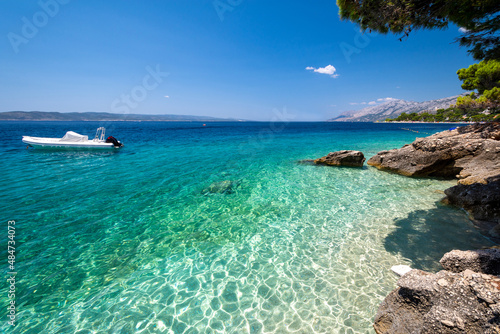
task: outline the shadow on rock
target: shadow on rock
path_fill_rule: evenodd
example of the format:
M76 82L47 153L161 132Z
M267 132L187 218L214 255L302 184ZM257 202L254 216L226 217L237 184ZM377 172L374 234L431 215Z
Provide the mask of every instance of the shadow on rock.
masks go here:
M419 210L412 213L406 218L397 220L395 224L396 229L387 236L385 240L385 249L389 252L399 254L411 260L414 268L430 271L437 271L441 269L439 261L443 254L454 249L467 250L493 246L494 243L482 235L462 211L439 205L438 207L430 210Z

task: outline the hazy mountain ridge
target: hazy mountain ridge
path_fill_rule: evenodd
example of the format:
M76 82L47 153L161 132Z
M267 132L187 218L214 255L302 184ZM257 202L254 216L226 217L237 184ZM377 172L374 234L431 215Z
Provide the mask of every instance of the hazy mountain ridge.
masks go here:
M34 111L10 111L8 112L0 112L0 120L17 121L236 121L236 119L219 118L207 116L177 115L166 114L162 115L121 114L116 114L101 112L84 112L80 113L74 112L69 113Z
M396 99L379 105L367 107L360 110L343 112L338 116L330 119L327 121L340 122L368 122L383 121L388 118L395 118L404 112L407 113L411 113L415 112L418 113L426 111L433 113L438 109L447 108L456 103L457 96L456 96L421 102L408 101Z

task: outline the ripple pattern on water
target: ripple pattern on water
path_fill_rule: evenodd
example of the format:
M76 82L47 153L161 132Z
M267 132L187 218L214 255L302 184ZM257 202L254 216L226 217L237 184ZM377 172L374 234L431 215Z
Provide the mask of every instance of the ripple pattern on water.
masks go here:
M392 132L386 139L357 141L359 136L344 134L325 138L314 131L306 135L283 132L261 145L245 151L237 150L260 132L243 135L236 131L228 134L214 133L212 140L200 140L177 132L175 145L143 148L132 145L131 150L109 155L59 153L39 154L21 152L12 166L23 167L23 174L15 168L7 170L0 197L8 216L18 220L18 324L11 333L372 333L372 320L380 302L395 285L396 277L389 271L393 264L407 264L424 269L436 269L435 263L443 253L453 248L472 248L489 243L472 226L463 212L438 205L443 190L454 182L407 178L367 168L330 168L295 164L297 160L317 156L317 151L348 147L370 152L385 148L380 146L394 140ZM229 193L212 193L203 191L212 184L228 180L238 185ZM1 293L0 301L7 304L6 293ZM431 239L438 231L440 240ZM165 142L155 137L158 145Z

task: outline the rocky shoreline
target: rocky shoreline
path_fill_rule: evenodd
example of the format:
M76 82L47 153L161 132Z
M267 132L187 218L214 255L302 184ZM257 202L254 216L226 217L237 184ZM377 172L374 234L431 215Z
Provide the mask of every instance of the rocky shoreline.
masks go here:
M374 329L378 334L417 333L500 333L500 276L500 250L494 249L477 251L453 251L446 254L440 261L445 269L434 274L414 269L403 275L397 282L398 287L386 297L380 306L374 322Z
M312 160L315 164L333 166L359 167L362 167L365 160L363 153L359 151L345 150L341 150L343 151L332 152L325 156L318 159Z
M401 148L388 151L381 151L368 160L367 164L379 169L396 173L407 176L422 177L440 177L454 179L458 179L458 185L445 190L446 197L442 202L460 207L468 211L479 228L487 229L488 236L494 238L500 238L499 226L500 222L500 122L482 124L475 124L438 133L425 138L418 138L411 144L406 145Z
M446 254L440 262L445 270L433 274L418 270L412 270L401 276L397 283L398 287L389 294L380 305L374 324L375 331L379 334L402 333L500 333L500 270L500 249L472 251L453 251ZM486 124L476 124L438 133L428 137L416 139L413 143L394 150L380 152L368 160L367 164L380 169L408 176L421 177L441 177L458 179L458 184L445 190L446 197L443 203L466 209L475 223L492 240L500 243L500 122Z
M487 250L465 251L454 250L444 255L440 262L444 270L434 274L418 270L403 270L397 283L398 287L387 296L380 306L374 322L374 329L379 334L422 333L500 333L500 248ZM425 138L418 138L412 143L397 149L379 152L368 160L367 164L382 170L412 177L438 177L450 179L458 179L457 185L445 190L444 204L456 206L466 210L478 228L493 241L500 243L500 123L495 122L484 124L474 124L438 133ZM322 158L306 161L331 166L362 166L364 161L363 153L356 151L333 152Z

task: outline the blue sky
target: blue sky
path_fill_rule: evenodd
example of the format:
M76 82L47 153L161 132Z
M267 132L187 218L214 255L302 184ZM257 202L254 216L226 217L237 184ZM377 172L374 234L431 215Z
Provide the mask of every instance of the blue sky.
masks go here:
M36 1L2 0L0 4L1 15L0 28L0 111L29 110L72 112L92 111L149 114L184 114L247 119L267 121L285 113L288 120L324 120L347 110L358 109L388 98L422 101L446 97L462 93L456 71L473 63L473 59L453 40L461 34L455 25L446 30L418 31L401 43L395 35L361 34L354 24L339 19L335 1L318 0L313 2L295 1L225 0L158 0L142 1L46 0Z

